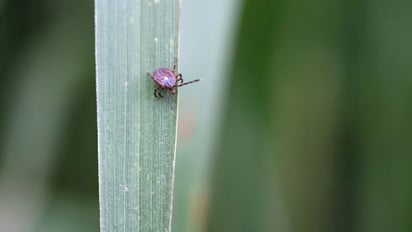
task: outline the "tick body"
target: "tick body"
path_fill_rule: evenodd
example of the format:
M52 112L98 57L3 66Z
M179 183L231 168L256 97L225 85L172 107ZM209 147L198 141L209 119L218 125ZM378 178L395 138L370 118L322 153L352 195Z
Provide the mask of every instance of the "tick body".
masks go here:
M179 87L199 81L201 80L199 79L198 79L187 82L184 83L181 73L176 74L176 64L175 66L174 64L173 69L163 68L156 69L152 76L151 74L150 76L155 83L156 83L157 87L154 91L155 98L156 97L164 97L161 93L162 90L169 91L174 95L176 94L176 89Z

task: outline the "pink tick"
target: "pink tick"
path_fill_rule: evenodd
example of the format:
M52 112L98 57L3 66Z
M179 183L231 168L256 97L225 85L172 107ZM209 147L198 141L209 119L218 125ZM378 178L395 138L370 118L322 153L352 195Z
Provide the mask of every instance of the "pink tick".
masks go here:
M149 74L153 81L157 84L157 88L154 91L154 96L157 97L164 97L161 93L162 90L170 91L174 96L176 93L176 89L179 87L199 81L200 81L200 79L196 79L188 82L184 82L181 73L175 74L176 72L176 64L174 64L173 69L163 68L159 68L151 75Z

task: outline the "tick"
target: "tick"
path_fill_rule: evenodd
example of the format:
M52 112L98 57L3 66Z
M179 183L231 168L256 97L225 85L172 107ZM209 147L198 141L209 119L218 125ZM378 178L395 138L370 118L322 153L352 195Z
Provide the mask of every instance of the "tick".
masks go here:
M152 80L156 83L157 87L154 91L154 96L157 97L164 97L161 93L162 90L168 91L172 93L174 96L176 93L176 89L179 87L196 82L200 81L200 79L196 79L188 82L184 82L181 73L176 74L176 64L174 64L173 69L163 68L158 68L158 69L154 71L153 75L149 74Z

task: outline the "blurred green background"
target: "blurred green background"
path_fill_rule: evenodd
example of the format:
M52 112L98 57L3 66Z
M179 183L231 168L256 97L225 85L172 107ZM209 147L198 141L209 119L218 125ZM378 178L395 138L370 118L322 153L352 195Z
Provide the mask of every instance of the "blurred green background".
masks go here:
M321 1L250 0L206 1L183 1L181 19L181 45L180 70L188 79L203 78L199 85L183 88L180 92L180 105L175 200L174 231L320 231L412 231L412 103L412 1ZM93 8L93 1L3 0L0 4L0 231L98 231L98 203Z

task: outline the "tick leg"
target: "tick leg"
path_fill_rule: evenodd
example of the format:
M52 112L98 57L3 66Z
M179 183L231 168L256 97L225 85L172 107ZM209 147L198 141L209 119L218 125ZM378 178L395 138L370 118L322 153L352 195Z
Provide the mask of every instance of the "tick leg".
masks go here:
M177 61L178 63L177 57L175 57L174 60L173 70L175 74L176 69Z
M146 75L149 76L153 81L153 77L151 73L149 72L147 72Z
M176 87L179 87L189 84L200 81L202 79L197 79L187 82L176 85Z
M177 76L176 74L176 85L179 85L178 82L180 81L180 86L183 82L182 74L180 72Z
M161 93L161 89L163 88L159 87L155 89L154 92L154 96L157 97L164 97Z

